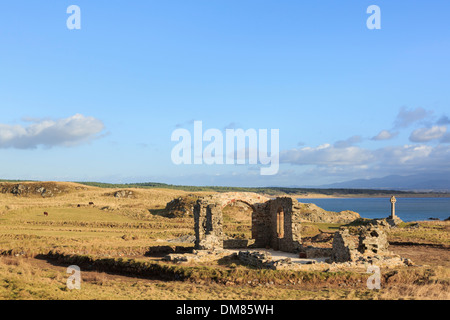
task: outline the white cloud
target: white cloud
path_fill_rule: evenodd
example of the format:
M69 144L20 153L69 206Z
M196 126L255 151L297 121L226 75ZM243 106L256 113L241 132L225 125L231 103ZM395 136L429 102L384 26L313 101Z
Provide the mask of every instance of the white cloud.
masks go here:
M55 120L41 119L29 119L28 122L33 122L26 127L19 125L0 124L0 148L6 148L29 149L35 148L41 145L46 147L63 146L73 146L91 140L104 129L103 123L99 120L95 118L85 116L80 114L76 114L68 118Z
M362 141L362 137L358 135L356 135L344 140L338 141L334 143L334 147L339 148L346 148L358 143Z
M447 130L446 126L434 126L430 128L421 128L413 131L410 136L410 141L415 142L427 142L432 140L439 139L443 137Z
M386 176L390 174L411 174L417 172L423 172L431 169L445 171L450 170L450 146L440 145L434 147L426 145L410 145L387 147L374 150L370 150L357 147L340 148L336 148L328 144L327 147L321 146L314 148L309 148L295 149L281 152L280 161L288 164L302 166L310 166L311 175L336 175L349 176L346 178L351 178L355 175L378 176Z
M400 110L394 123L394 126L398 128L405 128L412 124L416 122L424 119L432 115L433 111L428 111L420 107L416 108L417 109L410 110L403 106Z
M342 148L338 148L329 144L324 144L315 148L307 147L300 149L296 149L284 151L280 155L280 161L283 163L289 163L299 165L313 165L336 166L356 165L360 165L371 161L372 156L370 151L353 146Z
M436 124L441 125L446 125L450 124L450 120L448 116L445 115L441 117L436 123Z
M433 151L433 147L425 145L405 145L403 146L387 147L373 151L374 157L376 161L382 164L387 167L392 166L394 167L399 166L411 164L419 164L425 159L429 157Z
M388 140L392 139L398 135L398 132L391 132L387 130L383 130L376 136L375 136L370 140L379 141L384 140Z
M450 133L446 133L442 138L440 141L442 143L450 143Z

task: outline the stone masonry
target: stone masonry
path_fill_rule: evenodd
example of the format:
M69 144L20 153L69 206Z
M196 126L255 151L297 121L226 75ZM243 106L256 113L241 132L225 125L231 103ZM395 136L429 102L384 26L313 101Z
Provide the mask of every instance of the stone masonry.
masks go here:
M357 254L357 249L358 243L354 236L350 234L348 228L340 231L336 232L333 240L332 252L331 257L332 261L339 262L353 261Z
M194 207L194 224L196 240L195 241L195 249L206 250L223 249L223 217L221 208L217 204L200 200L198 200Z
M271 248L282 251L289 252L298 252L301 247L301 241L300 228L301 228L299 211L294 208L298 203L296 200L288 197L278 198L272 200L262 197L253 197L247 196L245 200L253 199L255 201L264 200L263 204L259 202L249 203L240 199L231 199L220 194L217 198L210 196L204 197L199 199L194 206L194 223L196 237L195 248L205 250L220 249L224 248L223 222L222 211L223 206L238 201L246 203L252 208L252 237L254 241L253 247Z
M370 225L365 227L361 227L358 231L356 235L350 234L349 230L346 229L336 232L333 241L331 260L335 262L342 262L355 261L363 256L367 257L374 256L387 256L392 254L388 250L388 239L383 227L375 225Z
M262 206L256 207L252 218L252 238L255 239L255 246L265 248L274 248L272 249L288 252L298 252L301 247L301 224L299 211L294 207L299 204L296 200L289 197L280 197L269 201Z
M388 245L388 241L386 233L380 228L375 226L369 226L368 228L363 230L359 236L359 242L358 251L363 254L380 254L387 253Z

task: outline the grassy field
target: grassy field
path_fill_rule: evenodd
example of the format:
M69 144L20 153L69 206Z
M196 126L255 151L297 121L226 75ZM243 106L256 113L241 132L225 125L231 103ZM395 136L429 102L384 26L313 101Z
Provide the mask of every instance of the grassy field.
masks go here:
M418 266L409 269L389 270L383 271L382 290L368 290L365 283L369 275L358 272L290 272L256 269L241 265L236 261L221 261L213 263L180 265L162 261L159 257L148 253L155 248L177 246L187 249L193 245L166 242L181 236L194 234L192 217L167 218L164 208L166 203L174 198L188 194L184 190L158 189L126 189L133 192L133 198L116 198L113 193L120 189L107 189L70 183L66 183L64 192L45 198L39 195L17 196L8 193L0 194L0 299L400 299L449 299L449 255L450 235L448 222L420 222L418 227L412 229L411 224L403 225L389 234L393 250L413 259ZM224 211L225 234L237 238L248 237L250 233L250 211L227 207ZM82 290L68 290L66 286L66 268L74 263L82 268ZM311 237L321 232L335 232L340 225L304 223L303 236ZM44 211L50 215L44 217Z

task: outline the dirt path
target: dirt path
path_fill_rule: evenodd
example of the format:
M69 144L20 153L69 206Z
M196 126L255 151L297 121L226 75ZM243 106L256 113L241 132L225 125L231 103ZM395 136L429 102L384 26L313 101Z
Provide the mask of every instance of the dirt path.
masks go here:
M419 265L442 266L450 269L450 250L447 248L442 248L430 246L422 246L400 245L390 245L389 249L395 253L405 258L411 259L415 264Z

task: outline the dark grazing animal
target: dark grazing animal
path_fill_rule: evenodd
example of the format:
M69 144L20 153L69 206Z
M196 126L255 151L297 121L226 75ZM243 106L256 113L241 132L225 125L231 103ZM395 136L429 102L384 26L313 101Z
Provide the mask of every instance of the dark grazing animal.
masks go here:
M44 212L44 216L48 216L48 212Z
M89 202L89 205L94 205L94 202Z

